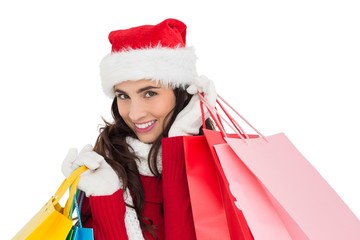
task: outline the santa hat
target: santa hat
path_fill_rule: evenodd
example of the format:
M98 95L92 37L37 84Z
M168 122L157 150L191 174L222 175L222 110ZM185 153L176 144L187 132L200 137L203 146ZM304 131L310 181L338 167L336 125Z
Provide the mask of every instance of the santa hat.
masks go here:
M112 51L102 59L100 66L100 72L103 90L105 94L111 98L114 97L113 87L122 82L128 80L135 80L148 79L158 81L163 84L173 87L184 87L193 83L197 77L196 64L196 57L194 49L186 46L186 25L181 21L174 19L167 19L156 25L145 25L122 30L111 31L109 35L109 40L112 45Z

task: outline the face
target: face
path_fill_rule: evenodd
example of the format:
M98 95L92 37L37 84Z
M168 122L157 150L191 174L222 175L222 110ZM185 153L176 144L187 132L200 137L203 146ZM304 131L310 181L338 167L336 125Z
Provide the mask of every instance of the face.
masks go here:
M117 98L118 111L128 126L128 127L132 129L139 139L141 141L145 143L151 143L162 134L164 125L166 126L166 120L170 118L176 101L174 93L172 88L165 87L155 81L145 80L140 80L136 81L124 81L114 86L115 94Z

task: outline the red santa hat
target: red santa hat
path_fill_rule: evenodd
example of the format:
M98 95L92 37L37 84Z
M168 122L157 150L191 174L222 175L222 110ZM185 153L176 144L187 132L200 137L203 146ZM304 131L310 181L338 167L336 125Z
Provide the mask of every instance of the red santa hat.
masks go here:
M184 87L193 83L197 77L196 64L196 56L193 48L186 46L186 25L181 21L174 19L167 19L156 25L145 25L122 30L111 31L109 35L109 40L112 45L112 51L102 59L100 66L100 72L103 90L106 95L112 98L114 97L113 87L123 81L130 80L151 79L172 87Z

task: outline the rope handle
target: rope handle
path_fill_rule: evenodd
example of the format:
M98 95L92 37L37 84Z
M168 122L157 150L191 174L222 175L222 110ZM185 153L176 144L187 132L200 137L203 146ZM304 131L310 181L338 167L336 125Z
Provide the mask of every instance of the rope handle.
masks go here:
M215 123L218 127L223 137L229 137L225 130L224 126L222 122L223 121L242 139L244 140L249 138L249 136L244 130L241 126L229 112L224 105L224 104L229 108L241 119L252 129L261 137L267 141L266 137L259 131L246 119L227 102L224 98L219 95L217 95L216 103L222 110L225 114L225 116L223 116L216 107L211 106L205 97L200 93L199 94L201 102L202 116L204 120L204 113L203 106L205 106Z
M74 205L72 210L71 213L75 209L77 215L78 223L79 228L82 228L81 212L82 204L84 196L85 195L84 192L77 189L76 193L73 200L74 201ZM69 216L72 217L72 215Z

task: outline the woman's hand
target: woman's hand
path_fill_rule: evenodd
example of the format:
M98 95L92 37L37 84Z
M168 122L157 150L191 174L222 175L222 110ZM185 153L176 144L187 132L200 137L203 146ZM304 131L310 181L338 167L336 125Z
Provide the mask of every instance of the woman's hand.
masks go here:
M187 93L193 94L192 98L188 104L177 116L174 122L169 131L168 137L180 136L193 135L197 135L202 124L202 115L200 105L200 98L198 95L199 93L203 93L205 98L211 106L215 106L216 102L217 95L215 87L213 81L208 78L204 76L199 76L196 80L194 84L190 85L187 89ZM208 114L206 109L204 107L205 119Z
M84 165L90 169L86 171L80 176L80 180L78 184L78 188L83 191L84 191L87 197L92 196L111 195L122 187L122 183L119 178L115 172L102 156L96 153L91 145L87 145L80 151L79 155L76 148L69 149L68 153L65 158L62 164L62 171L66 178L77 168L80 166Z

